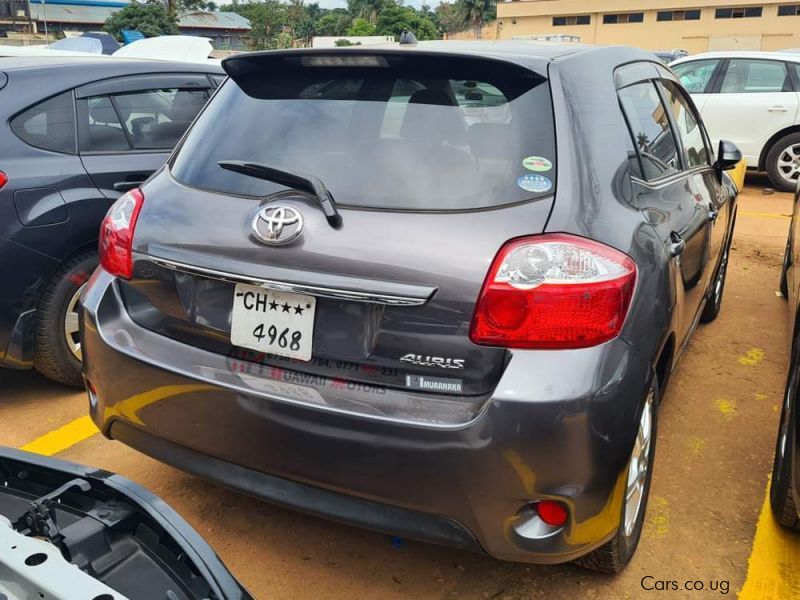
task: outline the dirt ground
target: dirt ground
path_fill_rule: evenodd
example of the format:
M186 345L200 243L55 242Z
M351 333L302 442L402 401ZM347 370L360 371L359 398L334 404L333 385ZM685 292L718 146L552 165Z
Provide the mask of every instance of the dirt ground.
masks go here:
M164 466L121 445L96 435L60 453L61 457L113 470L146 486L169 502L210 542L230 568L257 598L281 599L330 598L520 599L537 598L699 598L733 594L742 586L771 465L787 362L787 304L776 292L792 202L789 194L763 195L764 179L754 178L742 196L722 313L717 322L699 328L679 365L662 404L654 480L641 547L632 564L618 577L598 575L573 566L545 567L504 563L487 557L410 541L395 545L389 537L306 516L236 494ZM18 447L87 413L85 395L52 385L34 373L2 371L0 377L0 443ZM659 580L699 580L707 583L705 592L644 591L641 580L647 585ZM717 591L708 591L710 582L717 582Z

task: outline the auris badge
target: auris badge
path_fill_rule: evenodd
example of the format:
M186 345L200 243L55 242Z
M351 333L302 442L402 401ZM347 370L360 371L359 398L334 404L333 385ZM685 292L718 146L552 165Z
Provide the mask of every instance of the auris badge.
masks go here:
M294 241L301 233L303 226L303 221L301 213L293 207L284 205L270 205L259 209L253 219L251 228L254 236L260 241L269 245L283 245Z

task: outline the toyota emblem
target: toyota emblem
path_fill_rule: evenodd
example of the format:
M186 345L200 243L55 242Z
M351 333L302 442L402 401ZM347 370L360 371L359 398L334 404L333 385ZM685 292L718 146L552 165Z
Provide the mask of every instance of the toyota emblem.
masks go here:
M293 207L282 205L269 205L258 210L252 222L252 231L254 236L263 243L271 245L282 245L290 243L300 235L303 225L303 221L301 213Z

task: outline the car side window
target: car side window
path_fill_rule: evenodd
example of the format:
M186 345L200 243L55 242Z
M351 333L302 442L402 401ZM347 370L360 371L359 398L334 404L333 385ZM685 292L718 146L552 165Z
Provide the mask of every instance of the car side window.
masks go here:
M156 89L139 92L112 95L122 124L134 149L141 150L167 150L173 148L208 99L207 90Z
M683 93L673 81L663 80L658 83L662 86L669 108L672 112L677 131L683 143L685 162L688 168L711 165L711 153L706 141L707 137L703 131L703 127Z
M721 85L720 93L768 93L790 91L791 87L787 69L783 62L771 60L731 59L729 63Z
M633 141L638 153L644 180L650 181L679 172L681 168L677 141L671 128L666 108L662 102L654 82L649 81L622 88L618 93L622 109L628 123Z
M22 141L31 146L55 152L75 154L75 126L73 92L69 91L48 99L33 106L20 113L11 119L10 124L11 129Z
M720 61L715 58L710 60L700 60L683 63L672 67L673 72L676 74L684 87L689 93L706 93L714 73Z
M80 139L80 152L94 151L95 152L126 151L130 149L128 141L117 113L109 97L105 96L96 96L87 99L88 111L88 126L82 127Z

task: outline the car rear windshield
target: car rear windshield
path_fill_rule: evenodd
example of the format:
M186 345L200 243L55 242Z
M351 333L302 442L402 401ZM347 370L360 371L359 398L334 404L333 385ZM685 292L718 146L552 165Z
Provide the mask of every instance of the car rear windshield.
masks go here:
M256 65L247 65L225 83L191 130L171 166L177 180L194 187L239 195L263 197L285 189L281 185L220 168L219 161L234 160L260 163L270 167L319 177L340 205L401 210L465 210L517 203L553 193L555 184L555 150L553 112L548 81L531 70L505 62L474 58L408 57L359 56L359 63L345 57L313 55L279 62L271 59Z

